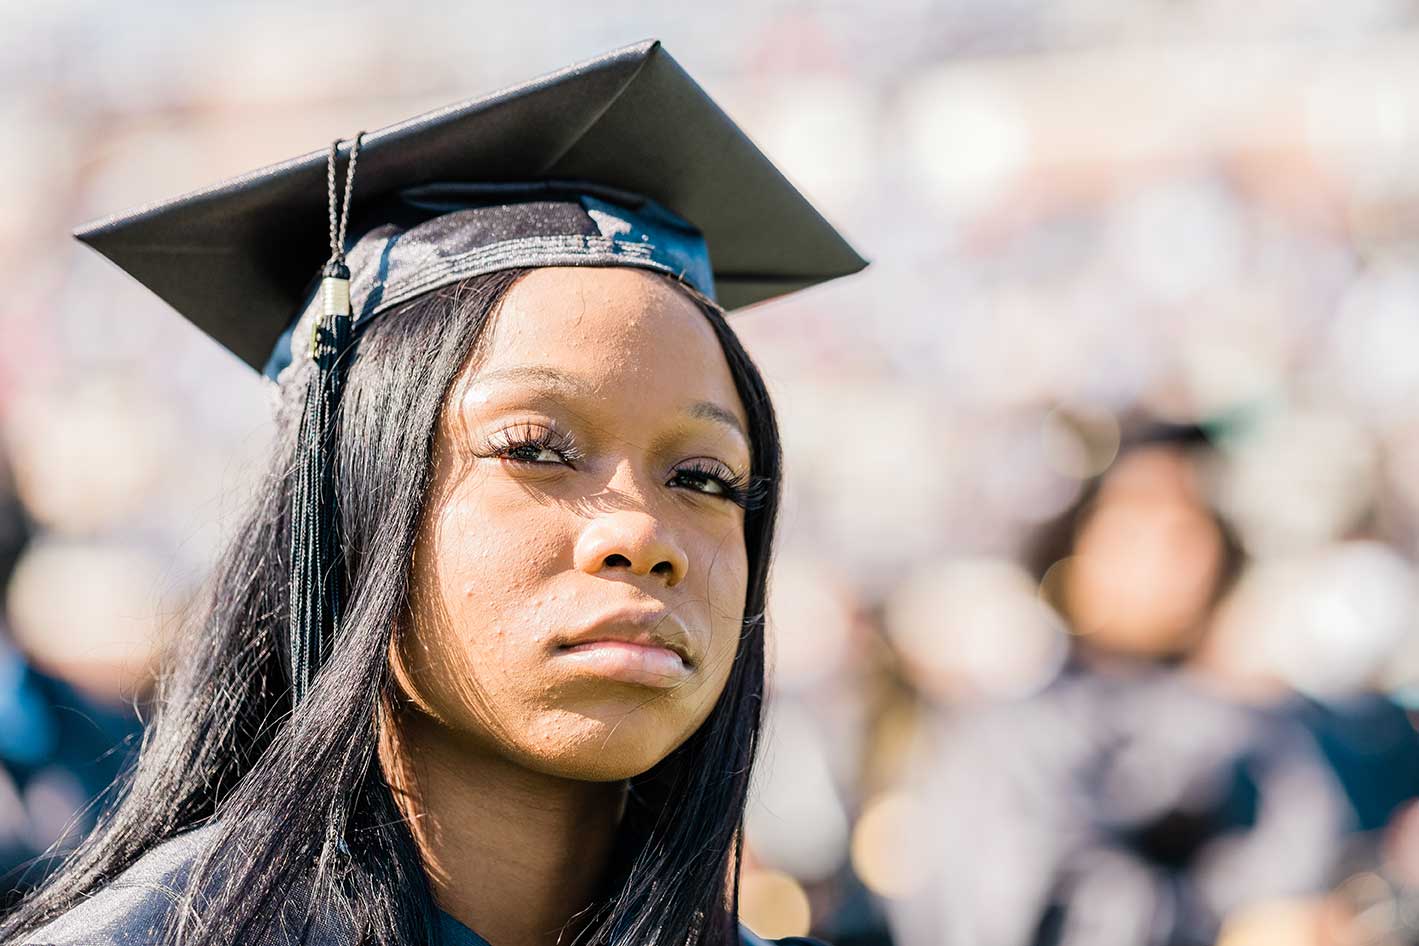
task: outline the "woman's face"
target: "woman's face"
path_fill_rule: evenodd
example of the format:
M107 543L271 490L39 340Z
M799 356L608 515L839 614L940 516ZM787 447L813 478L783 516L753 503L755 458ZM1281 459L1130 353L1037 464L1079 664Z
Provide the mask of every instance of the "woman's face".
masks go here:
M626 778L649 769L690 736L717 703L735 659L748 583L743 510L733 493L751 465L746 418L722 349L706 317L689 298L654 273L625 267L557 267L534 270L515 284L492 317L482 345L453 386L436 433L432 481L411 571L411 621L396 634L391 656L395 676L416 709L455 740L549 774L600 782Z

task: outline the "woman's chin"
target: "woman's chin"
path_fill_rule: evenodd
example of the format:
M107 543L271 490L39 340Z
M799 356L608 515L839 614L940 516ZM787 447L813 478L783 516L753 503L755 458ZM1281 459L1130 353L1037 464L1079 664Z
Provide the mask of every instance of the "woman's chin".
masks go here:
M614 781L633 777L651 769L673 751L683 740L670 732L664 721L653 718L636 719L637 711L621 709L617 714L588 714L563 711L540 721L525 734L523 744L517 748L525 766L549 775L587 781Z

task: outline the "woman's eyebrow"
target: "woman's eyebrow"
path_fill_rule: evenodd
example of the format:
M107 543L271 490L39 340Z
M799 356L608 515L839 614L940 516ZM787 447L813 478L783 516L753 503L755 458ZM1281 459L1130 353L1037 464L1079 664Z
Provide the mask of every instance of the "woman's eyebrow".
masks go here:
M595 399L595 393L592 385L581 379L544 365L520 365L493 370L473 378L473 386L480 386L486 383L505 381L525 383L546 393L570 399ZM736 432L748 443L749 438L741 422L735 414L722 406L710 401L698 401L688 407L687 412L692 416L726 425Z
M700 401L688 406L687 411L691 416L720 423L730 427L740 435L747 443L749 439L745 430L739 420L732 412L713 402L707 401Z
M474 386L499 381L508 381L519 382L565 396L582 397L590 396L591 386L580 379L544 365L517 365L478 374L473 380Z

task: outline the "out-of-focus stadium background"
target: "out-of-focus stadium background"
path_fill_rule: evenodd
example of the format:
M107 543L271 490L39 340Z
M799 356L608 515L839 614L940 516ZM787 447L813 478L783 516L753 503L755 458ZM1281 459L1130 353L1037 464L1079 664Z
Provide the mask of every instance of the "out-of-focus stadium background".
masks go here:
M785 428L790 482L771 613L777 641L772 730L750 820L743 907L748 923L769 936L812 930L844 946L1062 943L1391 944L1419 939L1419 742L1406 715L1419 675L1415 564L1419 519L1419 4L1410 0L900 0L686 4L200 3L6 0L0 14L0 439L12 476L0 678L0 871L48 847L117 762L104 748L136 731L153 648L198 587L267 448L268 392L246 367L67 236L77 223L214 181L654 35L874 263L867 272L733 317L769 378Z

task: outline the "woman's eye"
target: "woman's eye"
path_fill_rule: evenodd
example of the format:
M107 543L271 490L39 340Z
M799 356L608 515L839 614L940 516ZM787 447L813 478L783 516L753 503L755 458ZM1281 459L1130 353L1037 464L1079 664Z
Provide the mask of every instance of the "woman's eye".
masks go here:
M678 478L687 479L693 483L699 484L700 491L709 493L720 494L727 492L723 483L717 478L711 475L690 471L680 471Z
M696 491L712 495L722 496L738 503L742 503L745 495L743 477L736 476L726 469L692 467L679 469L671 483L686 482Z
M557 430L527 425L523 425L503 432L492 444L492 456L521 463L549 464L553 463L570 464L582 458L582 453L569 435Z
M499 454L505 458L528 462L547 462L551 463L566 462L564 457L551 447L536 443L526 442L504 447Z

